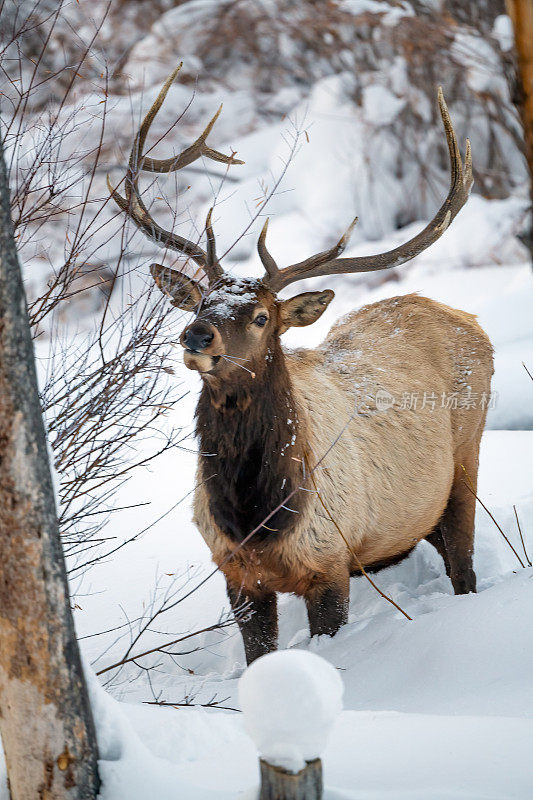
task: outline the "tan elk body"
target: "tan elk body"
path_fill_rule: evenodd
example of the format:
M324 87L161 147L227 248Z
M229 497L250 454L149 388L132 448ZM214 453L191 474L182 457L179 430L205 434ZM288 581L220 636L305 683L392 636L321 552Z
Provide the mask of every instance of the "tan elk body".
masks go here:
M195 320L182 332L186 366L199 371L204 381L196 411L200 451L194 507L194 520L226 578L231 605L249 604L252 612L239 620L248 662L277 646L276 592L293 592L306 598L311 633L334 633L347 618L350 574L391 565L409 553L423 538L431 542L442 555L456 594L476 590L472 563L475 501L479 449L493 369L491 344L473 316L416 295L393 298L366 307L340 320L316 350L283 351L279 336L290 327L308 325L318 319L334 296L332 291L306 292L288 300L277 299L278 290L295 281L313 276L385 269L410 259L438 239L467 200L472 181L469 148L464 169L442 93L439 101L451 157L451 189L433 221L416 237L396 250L366 258L340 258L349 234L330 250L280 270L266 248L266 224L257 246L266 271L263 279L236 279L224 273L218 262L210 217L206 220L207 250L157 226L144 205L137 189L139 171L171 172L202 155L229 163L241 163L210 148L204 142L215 120L192 146L177 157L158 161L141 156L148 130L177 71L169 78L142 125L131 154L125 199L112 189L114 199L145 233L163 245L188 254L206 273L209 287L160 265L151 265L152 276L174 305L197 312Z
M478 450L485 417L483 408L445 408L469 396L467 385L473 398L489 397L492 353L489 341L472 316L414 295L378 302L338 322L318 349L284 353L298 417L298 437L309 453L311 466L327 454L313 476L322 498L348 540L351 552L323 512L315 493L308 493L288 537L271 538L265 548L251 546L243 550L220 531L210 511L202 463L199 470L194 510L195 520L216 561L233 583L250 593L256 591L259 577L263 589L305 595L334 582L347 593L348 574L359 570L357 560L367 566L390 561L407 552L434 530L446 507L454 481L463 483L462 465L472 477L477 475ZM376 407L376 392L386 391L397 400L394 407L380 412ZM297 442L287 448L286 458L301 457ZM305 478L302 468L302 485L314 488ZM409 399L402 409L401 397Z

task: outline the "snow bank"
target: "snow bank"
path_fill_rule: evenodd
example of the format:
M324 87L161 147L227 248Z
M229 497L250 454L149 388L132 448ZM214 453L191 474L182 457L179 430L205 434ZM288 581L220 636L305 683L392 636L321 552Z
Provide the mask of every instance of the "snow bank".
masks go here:
M531 681L533 634L527 621L533 610L533 569L524 570L475 595L459 596L443 596L438 574L434 576L432 594L430 581L426 580L423 596L418 597L414 572L422 573L422 565L416 559L405 565L403 577L397 575L396 590L391 594L414 619L410 622L374 609L371 622L357 617L355 604L352 624L331 640L313 643L313 649L342 669L345 683L346 707L357 710L381 710L449 715L460 715L533 717L533 686ZM353 595L359 598L360 605L369 603L367 589L360 584ZM429 574L432 552L425 567Z
M335 726L323 759L326 790L324 800L528 800L531 796L531 779L530 756L533 745L533 727L530 720L506 718L436 716L387 712L344 712Z
M315 654L295 650L272 653L258 659L245 672L239 681L239 702L244 715L246 729L256 745L262 757L271 764L295 773L304 768L306 762L321 756L332 725L342 708L343 683L338 673L332 665Z
M157 709L157 726L149 725L155 709L139 708L143 722L140 737L127 711L135 712L135 707L119 703L104 691L90 668L85 671L95 721L99 752L98 768L102 783L99 800L146 800L149 796L164 800L176 797L198 800L235 800L230 771L226 776L223 770L218 770L217 779L210 782L205 774L206 762L202 763L203 779L198 775L188 776L187 762L198 758L219 756L232 741L238 739L240 750L247 758L250 768L240 773L239 789L243 778L252 781L254 775L252 749L246 750L245 736L234 733L234 724L227 725L222 718L222 727L208 715L197 711L192 715L184 712L185 719L176 727L172 725L176 712L171 709ZM225 788L219 788L221 779ZM214 747L215 753L210 752L210 746Z
M412 600L408 610L417 609L412 624L391 614L381 599L377 611L365 618L367 603L358 591L352 598L352 614L358 614L335 638L321 637L312 647L343 673L347 709L336 720L324 751L320 750L324 768L325 800L503 800L527 800L531 797L533 732L531 676L533 645L530 621L533 610L533 569L511 576L476 596L457 598L444 594L437 575L416 594L414 572L409 572ZM216 710L158 708L117 702L104 692L93 675L87 675L97 729L103 785L100 800L144 800L148 797L205 800L256 800L258 783L258 755L245 731L243 715ZM277 667L270 673L280 681L278 693L272 682L273 703L278 695L287 702L287 717L301 691L331 691L331 700L339 702L339 677L333 667L323 673L313 667L289 693L284 672ZM251 686L252 705L268 686L260 675L261 663ZM231 693L235 683L218 675L209 688ZM310 665L309 654L298 650L267 657L304 657ZM5 782L0 790L0 800L8 800ZM384 579L387 573L380 573L380 582L390 591Z
M531 686L533 640L529 623L533 609L533 573L530 568L474 596L459 598L439 593L438 582L427 584L417 600L412 572L410 611L416 610L412 624L393 615L378 597L380 611L365 620L365 597L358 592L352 598L353 620L335 638L323 637L313 642L314 649L330 662L299 650L280 652L256 661L240 681L239 696L244 712L259 717L257 735L271 735L277 710L290 726L290 716L303 710L310 725L333 718L328 708L306 709L307 702L317 692L340 709L341 682L337 669L342 669L347 709L335 721L325 750L322 743L308 753L322 754L327 800L430 800L482 798L486 800L528 800L533 776L529 755L533 747L533 697ZM177 796L201 800L257 797L257 754L245 732L249 722L237 714L192 708L177 710L116 703L88 676L102 757L101 768L104 785L101 800L145 800L147 795L165 799ZM294 737L308 735L301 715L294 724ZM224 692L233 685L225 680Z

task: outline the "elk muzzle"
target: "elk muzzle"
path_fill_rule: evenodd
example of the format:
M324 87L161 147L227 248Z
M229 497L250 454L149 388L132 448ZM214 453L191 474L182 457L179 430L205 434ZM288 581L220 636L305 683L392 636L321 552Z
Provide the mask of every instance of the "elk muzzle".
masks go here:
M190 369L205 373L211 371L224 353L224 348L219 331L211 324L202 320L196 320L186 327L181 336L180 341L185 350L184 357L184 363Z

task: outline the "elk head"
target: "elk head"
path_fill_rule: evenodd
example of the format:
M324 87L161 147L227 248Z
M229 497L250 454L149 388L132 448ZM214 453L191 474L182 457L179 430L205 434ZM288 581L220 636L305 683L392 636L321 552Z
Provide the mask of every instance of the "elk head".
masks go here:
M306 326L317 320L334 297L332 290L302 293L288 300L279 300L276 293L293 282L319 276L382 270L397 266L415 257L441 236L467 200L473 182L470 144L468 139L464 166L441 87L438 92L438 102L448 145L451 168L451 183L448 195L433 219L420 233L404 244L392 250L367 257L341 258L357 218L334 247L297 263L280 269L266 247L267 219L258 240L258 251L266 272L261 279L235 278L224 272L217 257L210 210L205 224L206 251L195 243L160 227L153 219L143 203L138 188L138 179L141 172L166 173L177 171L202 156L230 165L243 163L232 154L228 156L210 148L205 142L221 111L221 106L198 139L180 154L166 159L154 159L142 154L150 126L180 68L181 63L168 78L136 135L130 156L124 198L108 183L113 199L144 233L159 245L184 254L201 268L207 281L203 283L176 270L153 263L150 270L157 285L176 307L195 313L195 319L187 325L180 337L186 366L199 371L205 380L218 382L239 376L250 381L264 365L282 333L292 326Z

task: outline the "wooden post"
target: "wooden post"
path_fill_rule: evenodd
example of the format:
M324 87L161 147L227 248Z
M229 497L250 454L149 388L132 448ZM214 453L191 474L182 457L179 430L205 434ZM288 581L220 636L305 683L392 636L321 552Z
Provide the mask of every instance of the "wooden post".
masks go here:
M521 116L524 130L525 152L530 178L531 218L531 225L529 233L529 248L533 257L533 0L506 0L506 7L513 24L518 68L519 89L517 105Z
M304 768L299 773L290 773L279 767L270 764L264 760L260 759L261 786L259 800L321 800L323 793L322 761L317 758L307 762Z
M0 140L0 731L6 760L11 800L91 800L96 797L99 787L95 733L70 609L68 588L58 529L45 434L39 402L32 344L24 292L12 228L8 185L2 145Z
M324 750L330 731L342 709L343 683L338 671L327 661L316 654L298 650L272 652L253 662L239 680L239 700L246 730L256 745L259 755L261 782L259 800L321 800L323 796L323 780L321 755Z

